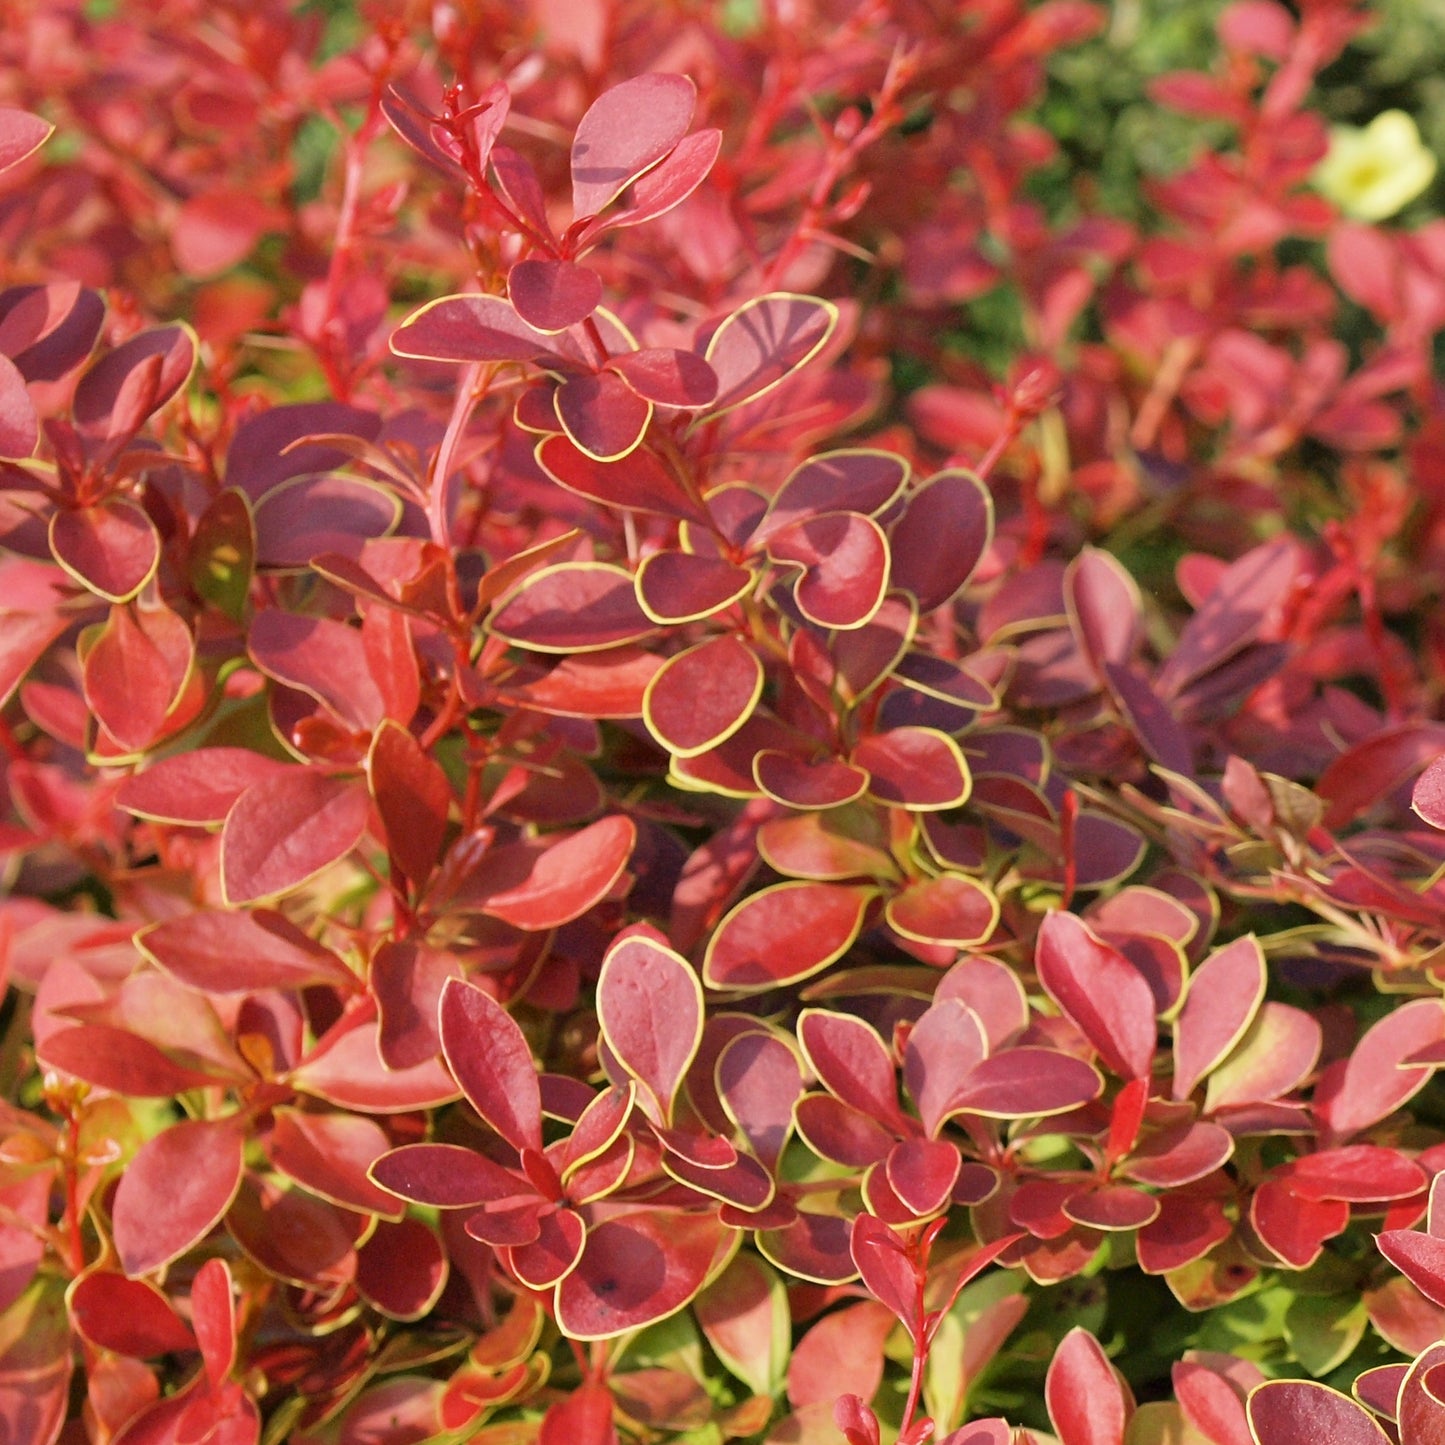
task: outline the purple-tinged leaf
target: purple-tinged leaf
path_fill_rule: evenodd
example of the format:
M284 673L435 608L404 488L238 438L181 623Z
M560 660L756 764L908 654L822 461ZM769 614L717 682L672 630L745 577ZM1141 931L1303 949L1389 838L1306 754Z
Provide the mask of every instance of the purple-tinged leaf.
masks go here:
M563 1208L539 1216L540 1233L527 1243L507 1248L503 1257L511 1273L528 1288L538 1290L550 1288L577 1266L585 1248L587 1231L581 1217L573 1209ZM485 1238L473 1228L489 1217L478 1214L467 1221L467 1232L475 1237Z
M756 1240L760 1253L770 1262L796 1278L821 1284L844 1283L858 1274L850 1254L850 1226L842 1216L800 1212L788 1226L759 1231Z
M1124 721L1149 757L1172 772L1188 776L1193 771L1193 749L1188 736L1167 705L1147 680L1130 668L1105 662L1102 669L1109 692Z
M642 446L617 461L600 461L577 448L567 437L553 434L539 443L535 453L538 464L563 489L610 507L685 520L701 520L705 515L701 506L689 497L655 452ZM657 553L644 560L644 565L655 557L684 554Z
M837 323L838 311L832 303L808 296L785 293L772 293L752 299L722 321L710 338L704 357L718 377L719 392L706 414L711 417L760 397L816 356L831 335Z
M400 356L448 362L546 361L569 349L565 343L527 324L508 301L496 296L456 295L435 299L411 314L391 335L391 350Z
M910 885L890 899L885 909L885 919L896 932L911 940L962 949L982 945L991 935L999 919L999 904L993 894L981 884L961 874L945 874Z
M307 476L283 483L269 491L254 507L256 563L272 568L304 568L314 558L328 553L357 561L368 542L388 535L402 516L401 499L382 486L346 476Z
M479 1116L515 1148L542 1149L540 1091L529 1045L515 1021L499 1003L477 986L460 980L449 980L443 989L440 1010L440 1029L444 1056L448 1067Z
M119 496L97 506L54 512L49 523L50 550L62 568L90 591L116 604L134 597L155 574L160 558L160 539L148 515L138 504Z
M708 127L684 137L662 161L637 179L627 190L623 206L598 220L584 230L580 245L590 247L605 230L634 226L663 215L686 199L704 180L714 164L721 147L722 132Z
M859 934L874 889L814 882L783 882L746 897L722 919L706 949L701 977L708 986L720 990L755 992L795 982L822 970L845 954Z
M571 164L574 216L579 219L596 215L621 195L626 188L670 153L688 133L696 103L696 86L684 75L650 72L609 88L591 105L579 123L572 143Z
M1405 1364L1394 1364L1373 1367L1357 1375L1351 1386L1352 1395L1371 1412L1392 1422L1396 1420L1399 1391L1411 1367ZM1253 1437L1246 1434L1242 1445L1253 1445Z
M808 620L823 628L861 628L878 612L888 585L889 560L887 539L877 523L859 512L833 511L803 518L770 535L767 550L772 561L795 564L804 569L792 588L795 602Z
M1412 807L1419 816L1433 827L1445 829L1445 755L1430 763L1415 784L1412 796Z
M120 1175L112 1211L114 1245L123 1269L131 1277L153 1272L186 1252L206 1235L224 1215L239 1187L243 1165L244 1132L236 1118L216 1120L192 1120L174 1124L144 1144Z
M446 1285L450 1264L444 1247L435 1230L419 1219L406 1218L395 1221L382 1219L357 1253L356 1289L367 1302L391 1319L408 1322L419 1320L432 1310ZM435 1421L434 1414L426 1419L429 1424ZM355 1420L354 1408L347 1419Z
M384 1191L411 1202L441 1208L476 1208L486 1203L511 1198L527 1187L521 1178L474 1150L446 1143L403 1145L375 1159L369 1167L369 1178Z
M1337 1445L1388 1445L1390 1437L1358 1403L1319 1382L1303 1380L1270 1380L1253 1389L1246 1404L1247 1420L1257 1445L1295 1445L1311 1440Z
M1141 605L1139 590L1132 577L1113 556L1096 548L1086 547L1066 570L1064 582L1065 598L1071 626L1082 652L1102 678L1105 666L1125 667L1131 662L1137 643Z
M639 607L631 574L623 567L601 562L564 562L531 574L499 601L489 620L490 630L498 636L535 651L562 653L592 651L638 640L654 631L655 625Z
M370 800L365 784L354 778L335 777L309 769L295 775L289 772L256 782L242 793L228 814L221 835L221 881L227 906L259 902L293 891L344 858L361 842L370 815Z
M905 459L887 451L854 448L824 452L801 463L786 479L773 500L756 538L763 543L794 523L834 512L850 512L875 517L889 507L902 491L910 472Z
M665 550L651 554L643 560L636 577L637 601L648 618L662 625L700 620L727 608L747 594L754 584L754 574L749 568L722 558Z
M904 512L892 528L890 536L891 566L890 586L906 590L917 600L920 614L926 614L950 601L967 583L991 542L993 530L993 507L990 493L972 472L948 469L935 475L908 496Z
M775 1172L793 1125L794 1105L802 1091L803 1080L796 1055L782 1040L770 1034L749 1032L731 1040L720 1053L714 1071L717 1092L723 1108L767 1171Z
M1174 1189L1212 1173L1230 1158L1234 1149L1233 1136L1220 1125L1205 1121L1186 1120L1150 1134L1135 1146L1118 1170L1119 1174L1140 1183L1167 1189Z
M1212 953L1192 975L1182 1009L1173 1027L1174 1076L1171 1096L1177 1100L1186 1099L1198 1083L1240 1043L1257 1013L1264 996L1267 977L1263 954L1255 937L1251 933Z
M879 802L916 811L937 811L961 806L969 797L973 783L962 751L953 738L933 728L907 726L866 737L853 749L851 762L870 773L869 793Z
M637 393L614 371L603 371L567 378L554 392L554 406L557 417L569 440L586 456L597 462L615 462L628 456L642 441L653 416L652 404Z
M1029 1016L1027 997L1015 971L998 960L982 955L964 958L946 973L933 996L935 1005L952 998L968 1006L974 1013L983 1029L990 1053L998 1051L1027 1027Z
M186 384L196 360L196 339L188 327L178 325L140 332L105 355L82 376L75 390L72 407L76 425L83 434L105 441L131 437L147 419Z
M650 682L644 696L643 717L650 733L670 752L679 757L695 756L721 744L745 723L760 699L765 679L762 665L753 649L734 635L714 637L669 658Z
M898 1105L896 1069L888 1049L872 1025L852 1015L805 1008L798 1021L796 1034L814 1074L836 1097L883 1124L901 1131L909 1124Z
M1301 547L1293 537L1284 536L1256 547L1226 569L1183 630L1156 682L1160 696L1168 700L1176 697L1195 680L1232 657L1257 638L1264 625L1286 599L1300 570Z
M1314 791L1328 804L1322 821L1325 827L1338 830L1406 782L1416 771L1436 757L1445 743L1445 726L1433 721L1413 721L1378 731L1335 757L1319 777Z
M717 395L718 380L710 365L694 352L668 348L648 348L612 356L607 363L608 369L617 373L638 396L656 405L685 409L695 409L710 405Z
M60 380L80 365L91 352L104 321L105 305L98 293L75 282L53 282L48 284L11 287L0 294L0 353L9 359L27 382Z
M612 945L604 959L596 989L596 1008L604 1039L615 1058L647 1090L641 1100L644 1110L660 1124L670 1127L675 1096L699 1046L703 1019L702 989L694 971L676 952L644 936L636 934Z
M1151 1070L1156 1040L1154 997L1147 982L1122 954L1099 940L1076 916L1056 910L1047 915L1039 930L1035 965L1041 985L1064 1013L1078 1026L1112 1071L1124 1079L1146 1078Z
M1068 1332L1056 1350L1045 1379L1044 1392L1048 1413L1062 1445L1123 1445L1125 1431L1134 1403L1095 1337L1078 1326Z
M54 131L55 127L40 117L19 108L5 106L0 108L0 174L18 165L42 146Z
M729 1232L713 1214L685 1214L656 1210L640 1210L608 1219L589 1230L584 1252L576 1268L561 1281L556 1292L556 1323L570 1338L582 1340L611 1338L661 1320L683 1307L697 1294L727 1245Z
M0 353L0 458L26 459L32 455L39 440L39 419L27 391L24 377L7 355Z
M1403 1105L1425 1084L1433 1070L1425 1067L1404 1067L1404 1061L1422 1049L1445 1039L1445 1005L1434 999L1417 999L1394 1010L1369 1028L1346 1060L1337 1061L1323 1072L1314 1090L1313 1109L1325 1130L1324 1143L1339 1142L1365 1130Z
M601 302L603 291L601 279L595 271L570 261L532 258L514 264L508 275L508 293L513 308L523 322L541 332L549 334L560 332L585 320Z
M903 1075L907 1091L917 1108L926 1134L935 1137L948 1114L950 1100L989 1051L981 1020L957 998L937 1001L924 1013L910 1033L904 1050Z
M346 464L355 453L355 447L341 444L340 438L374 442L382 426L379 414L336 402L314 402L274 406L247 419L237 427L227 454L226 480L229 486L238 489L254 504L286 480L326 472Z

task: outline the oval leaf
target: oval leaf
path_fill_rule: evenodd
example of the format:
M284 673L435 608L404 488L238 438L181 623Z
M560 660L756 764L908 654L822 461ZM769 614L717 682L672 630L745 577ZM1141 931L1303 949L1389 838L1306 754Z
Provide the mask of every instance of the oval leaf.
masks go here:
M754 650L736 636L714 637L670 658L652 680L644 694L643 717L650 732L670 752L679 757L694 756L720 744L745 724L761 697L765 672Z
M785 882L745 898L723 918L707 947L703 967L703 981L711 988L758 992L810 976L843 956L858 935L873 889L825 883Z

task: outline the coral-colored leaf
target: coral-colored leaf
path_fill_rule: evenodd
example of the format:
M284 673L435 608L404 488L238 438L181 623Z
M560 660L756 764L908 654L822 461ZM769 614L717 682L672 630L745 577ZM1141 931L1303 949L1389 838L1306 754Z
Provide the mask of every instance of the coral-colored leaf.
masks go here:
M239 1187L243 1164L244 1133L235 1119L186 1121L173 1125L144 1144L122 1173L115 1194L112 1215L115 1246L123 1269L130 1277L150 1273L184 1253L203 1238L224 1215Z
M236 1343L231 1271L225 1260L214 1256L203 1264L192 1282L191 1297L192 1324L201 1350L206 1375L212 1390L218 1390L234 1367L236 1359Z
M759 991L806 978L841 957L857 938L873 889L825 883L784 882L747 897L723 918L707 947L703 968L704 983L716 989Z
M869 1214L859 1214L852 1223L850 1245L853 1261L870 1293L902 1322L910 1337L916 1338L918 1306L923 1281L908 1253L903 1239L884 1222Z
M241 793L254 783L292 770L289 764L244 748L204 747L167 757L124 780L116 794L116 805L140 816L170 823L197 825L220 825Z
M222 829L221 874L226 903L233 905L256 902L289 893L348 855L364 836L370 810L370 797L362 781L308 770L298 775L284 774L255 783L237 798Z
M947 1114L973 1114L988 1118L1008 1119L1051 1116L1071 1110L1101 1094L1104 1083L1095 1069L1083 1060L1049 1049L1017 1046L977 1063L947 1101Z
M611 1389L602 1380L585 1380L581 1385L550 1406L543 1417L537 1436L538 1445L616 1445L618 1435L614 1421L614 1401Z
M1039 931L1035 963L1040 982L1064 1013L1076 1023L1113 1072L1126 1079L1147 1077L1152 1066L1156 1037L1154 995L1140 973L1116 950L1103 943L1076 916L1056 910L1047 915Z
M688 132L696 102L696 89L687 76L650 72L609 88L589 108L579 123L570 152L574 213L577 218L596 215L632 183L671 152Z
M632 575L623 567L597 562L558 563L532 574L499 601L489 620L490 629L498 636L539 652L584 652L638 640L654 630L654 623L638 606Z
M94 1270L76 1280L68 1292L69 1314L78 1334L91 1346L138 1358L196 1349L195 1337L162 1292L150 1283L107 1270Z
M368 761L370 786L385 832L389 852L408 879L418 886L426 880L440 858L452 796L451 785L442 769L407 729L388 721L376 731Z
M704 1336L727 1368L759 1396L773 1394L780 1383L790 1347L791 1322L785 1290L780 1279L769 1266L751 1254L738 1254L727 1268L697 1299L693 1309Z
M519 1027L504 1008L482 989L459 980L451 980L444 986L440 1008L440 1027L444 1054L449 1068L479 1116L516 1148L542 1149L540 1091L530 1048Z
M734 635L714 637L668 659L649 684L644 697L643 716L650 732L669 752L682 757L693 756L715 747L738 730L752 713L763 691L764 669L754 650Z
M903 1075L908 1092L916 1106L925 1130L930 1136L936 1135L948 1112L951 1099L988 1052L988 1043L977 1015L957 998L936 1000L911 1030L904 1051Z
M167 718L181 700L191 673L195 645L186 621L167 607L112 606L107 622L86 649L82 665L84 697L99 721L120 747L137 753L152 743L162 731Z
M287 612L275 607L259 610L251 621L247 642L251 657L262 671L279 682L302 691L321 702L352 729L367 733L378 725L386 713L385 699L370 674L361 632L334 620Z

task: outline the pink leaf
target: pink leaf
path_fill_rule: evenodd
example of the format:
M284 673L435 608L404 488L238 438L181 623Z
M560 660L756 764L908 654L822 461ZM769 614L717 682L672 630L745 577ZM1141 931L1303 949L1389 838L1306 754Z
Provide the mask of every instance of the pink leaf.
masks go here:
M685 409L693 409L709 405L716 397L718 386L717 377L707 362L693 352L667 348L648 348L613 356L607 363L608 368L620 375L639 396L654 404Z
M713 333L704 356L718 377L718 394L708 411L711 416L762 396L816 355L832 333L839 315L833 304L812 297L775 292L752 300L727 317Z
M1404 1061L1418 1051L1445 1038L1445 1007L1438 1000L1420 999L1401 1005L1369 1028L1349 1056L1324 1071L1314 1093L1314 1110L1328 1132L1330 1142L1343 1140L1372 1126L1408 1101L1426 1082L1433 1070L1423 1067L1404 1067Z
M1062 1445L1123 1445L1125 1429L1132 1411L1132 1401L1096 1339L1085 1330L1077 1327L1069 1331L1056 1350L1045 1379L1045 1399L1051 1421Z
M39 149L54 131L54 126L36 115L14 107L0 107L0 174L15 166Z
M440 1007L440 1028L445 1059L462 1090L481 1118L516 1148L542 1149L540 1091L530 1048L518 1025L501 1005L479 987L456 979L445 984Z
M586 227L580 244L588 249L605 230L637 225L662 215L678 205L695 191L713 167L721 147L722 132L708 128L683 137L667 156L649 171L637 178L627 190L623 206Z
M850 1248L854 1264L871 1294L902 1322L910 1337L916 1339L922 1309L921 1292L923 1283L901 1237L884 1222L869 1214L861 1214L853 1220Z
M1247 1417L1257 1445L1300 1445L1301 1441L1312 1440L1337 1445L1387 1445L1389 1437L1365 1410L1349 1398L1318 1382L1301 1380L1270 1380L1254 1389L1247 1400Z
M532 258L517 263L508 274L508 290L512 306L524 322L544 333L557 333L590 317L602 298L602 282L595 271L568 261Z

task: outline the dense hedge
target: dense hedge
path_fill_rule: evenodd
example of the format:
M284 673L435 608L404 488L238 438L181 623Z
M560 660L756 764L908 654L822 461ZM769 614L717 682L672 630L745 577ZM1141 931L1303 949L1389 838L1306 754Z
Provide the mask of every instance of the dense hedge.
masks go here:
M522 1444L855 1445L1273 1445L1445 1439L1445 838L1445 398L1433 366L1445 305L1430 66L1378 37L1431 34L1427 20L1346 0L1153 9L1070 0L294 5L281 0L10 0L0 43L0 977L0 1437L13 1445Z

